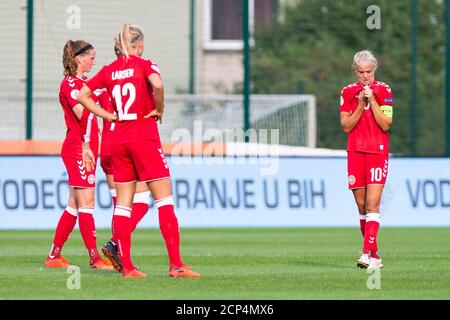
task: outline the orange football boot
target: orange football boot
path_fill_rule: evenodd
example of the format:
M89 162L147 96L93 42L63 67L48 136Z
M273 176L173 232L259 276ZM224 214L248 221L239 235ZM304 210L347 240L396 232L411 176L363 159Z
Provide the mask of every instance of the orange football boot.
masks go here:
M179 267L175 266L170 266L169 271L169 277L180 277L197 278L201 275L191 270L191 268L183 264Z
M106 270L110 270L114 269L111 263L105 259L101 258L100 258L95 261L90 261L89 265L91 269Z
M45 266L49 268L68 268L71 266L67 260L62 256L58 256L60 257L53 258L47 257L45 262Z
M122 276L125 278L145 278L147 276L146 273L144 273L136 269L133 269L129 271L123 271Z

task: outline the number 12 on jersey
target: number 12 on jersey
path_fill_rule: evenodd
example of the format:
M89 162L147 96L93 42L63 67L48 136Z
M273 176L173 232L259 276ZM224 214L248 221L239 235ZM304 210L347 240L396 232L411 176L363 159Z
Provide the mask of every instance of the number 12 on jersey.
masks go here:
M119 84L115 85L112 91L112 95L115 100L116 106L117 108L119 121L128 120L137 120L137 113L129 113L130 108L134 102L136 97L136 91L135 86L131 83L125 83L122 87ZM129 95L124 107L123 104L122 97Z

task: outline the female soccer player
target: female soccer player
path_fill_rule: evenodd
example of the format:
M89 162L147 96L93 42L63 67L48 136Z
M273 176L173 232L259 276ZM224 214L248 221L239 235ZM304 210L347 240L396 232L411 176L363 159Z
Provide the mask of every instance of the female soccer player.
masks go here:
M375 80L375 73L378 64L377 60L370 51L365 50L355 53L353 60L353 69L358 81L343 88L340 99L340 118L342 130L348 134L347 150L348 154L348 187L352 190L360 215L360 226L364 241L362 253L356 264L361 268L381 268L383 264L378 252L377 238L380 222L380 202L388 171L388 148L389 140L388 131L393 121L393 97L391 89L387 84Z
M169 276L176 277L198 277L199 275L182 263L179 252L179 235L178 224L174 209L168 164L162 150L157 125L157 120L161 122L164 110L164 91L158 67L152 60L141 58L144 48L143 34L138 26L124 24L119 35L115 40L117 48L121 51L121 56L110 64L102 68L99 73L87 82L80 92L77 100L92 112L108 120L114 120L116 116L96 105L90 97L93 91L99 88L105 88L112 98L114 108L118 115L118 120L115 124L112 151L112 167L117 193L117 198L113 218L113 234L116 239L120 258L123 266L122 276L141 278L147 275L135 268L130 256L131 240L130 218L131 214L131 207L136 188L136 181L145 181L153 197L161 219L165 220L164 224L160 223L162 233L168 246L170 263ZM84 150L85 165L89 166L93 163L92 154L89 150Z
M112 167L111 158L112 154L111 150L112 146L112 142L115 124L104 120L101 137L100 158L100 165L105 174L109 189L111 194L114 207L115 207L117 194L116 192ZM147 212L149 207L150 193L146 182L138 182L136 186L136 192L133 199L132 209L130 219L130 223L131 233L135 230L138 224ZM104 254L111 262L113 266L118 272L122 272L122 263L120 259L117 247L117 240L113 236L111 239L103 245L102 250ZM114 109L109 96L106 92L98 97L101 107L109 112L114 113ZM81 121L83 135L86 132L88 123L86 114L84 114ZM120 51L116 45L114 48L117 58L121 56ZM87 143L83 146L89 149L89 144Z
M62 147L61 155L69 177L69 202L58 223L50 252L45 263L47 267L60 268L66 268L70 266L67 260L61 256L62 247L72 231L78 218L81 233L90 258L89 266L94 269L113 269L112 265L108 261L101 258L97 250L95 225L93 217L95 194L95 171L85 169L82 158L82 140L90 141L93 147L95 160L98 147L98 128L95 116L78 103L76 98L86 79L84 74L90 71L95 62L95 51L92 45L82 40L74 41L68 40L63 51L64 78L60 86L59 99L64 112L67 129L66 137ZM88 130L85 135L81 136L80 122L84 112Z

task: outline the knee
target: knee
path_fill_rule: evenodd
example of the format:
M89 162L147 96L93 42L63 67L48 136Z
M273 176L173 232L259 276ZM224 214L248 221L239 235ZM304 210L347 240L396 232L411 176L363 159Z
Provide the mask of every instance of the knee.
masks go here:
M78 205L81 209L81 207L90 208L94 208L95 203L95 199L93 198L87 198L83 199L78 199Z
M364 214L366 211L366 205L364 200L362 201L356 201L356 202L358 209L358 210L360 214Z
M379 212L379 201L367 201L366 206L366 212L368 213L372 213Z

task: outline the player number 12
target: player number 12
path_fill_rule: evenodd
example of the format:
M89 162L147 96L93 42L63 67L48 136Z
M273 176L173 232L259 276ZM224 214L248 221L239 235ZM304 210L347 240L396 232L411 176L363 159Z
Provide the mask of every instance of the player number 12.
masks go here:
M118 84L113 87L112 94L115 100L118 113L119 121L128 120L137 120L137 113L127 113L135 100L136 96L136 89L132 83L125 83L122 87ZM122 96L130 95L123 108L122 97Z

